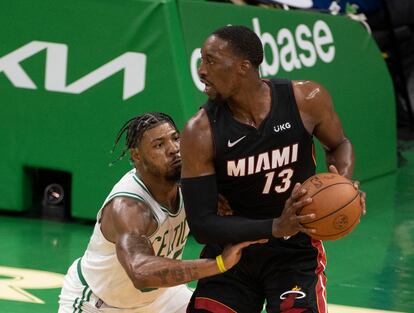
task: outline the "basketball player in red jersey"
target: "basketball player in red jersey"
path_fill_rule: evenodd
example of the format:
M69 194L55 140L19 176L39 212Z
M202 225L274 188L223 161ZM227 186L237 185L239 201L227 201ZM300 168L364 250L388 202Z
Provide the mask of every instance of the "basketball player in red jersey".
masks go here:
M254 32L243 26L227 26L215 31L204 43L199 74L209 100L187 124L182 135L181 151L182 155L182 186L188 222L192 233L199 242L207 244L202 257L214 257L220 254L225 244L263 238L271 239L268 244L248 247L239 264L222 275L201 279L198 284L189 306L189 312L227 312L250 313L261 312L264 299L267 303L266 311L289 313L327 312L325 277L326 256L321 242L310 237L312 231L303 227L300 223L315 219L312 214L301 216L296 215L296 211L312 201L309 197L301 198L306 192L299 184L315 173L313 136L317 138L325 149L327 163L331 171L352 178L354 166L354 156L352 144L345 136L339 119L333 108L330 95L320 84L310 81L264 80L260 78L259 67L263 59L263 48L260 40ZM218 193L224 195L234 212L233 216L218 217L216 213ZM365 211L365 194L361 201Z

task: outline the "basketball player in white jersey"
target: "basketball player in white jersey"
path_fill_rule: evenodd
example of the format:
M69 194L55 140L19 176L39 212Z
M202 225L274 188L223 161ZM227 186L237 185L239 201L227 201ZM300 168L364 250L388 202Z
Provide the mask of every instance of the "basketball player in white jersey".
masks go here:
M257 242L249 242L227 246L219 258L213 259L181 260L183 249L186 242L188 231L181 193L178 183L181 169L181 159L179 149L179 133L171 117L161 113L147 113L130 120L124 125L117 136L115 146L126 131L126 146L120 157L121 159L129 150L135 168L124 175L114 187L106 199L97 215L97 221L88 246L83 256L75 261L69 269L64 281L59 303L59 313L96 312L121 313L184 313L192 293L184 284L190 281L218 274L232 267L239 261L242 248Z

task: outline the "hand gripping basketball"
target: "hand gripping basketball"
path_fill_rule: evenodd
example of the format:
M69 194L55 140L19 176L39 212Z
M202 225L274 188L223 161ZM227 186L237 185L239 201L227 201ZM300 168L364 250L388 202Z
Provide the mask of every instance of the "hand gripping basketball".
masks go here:
M273 224L272 233L274 237L283 237L292 236L296 234L300 231L308 234L309 235L313 234L316 231L310 227L304 227L303 224L312 221L315 217L315 213L312 212L308 214L298 215L297 212L306 206L312 203L312 198L307 196L307 189L301 188L301 184L297 183L296 184L293 189L290 197L286 200L284 209L280 217L274 220Z

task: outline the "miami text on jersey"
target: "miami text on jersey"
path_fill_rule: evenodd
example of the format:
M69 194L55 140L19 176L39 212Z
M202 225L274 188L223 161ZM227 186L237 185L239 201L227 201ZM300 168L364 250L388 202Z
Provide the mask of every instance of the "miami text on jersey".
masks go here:
M293 163L297 161L298 151L298 143L292 145L286 146L282 148L276 149L259 154L250 156L236 160L227 160L227 176L243 176L255 174L272 169L274 169Z

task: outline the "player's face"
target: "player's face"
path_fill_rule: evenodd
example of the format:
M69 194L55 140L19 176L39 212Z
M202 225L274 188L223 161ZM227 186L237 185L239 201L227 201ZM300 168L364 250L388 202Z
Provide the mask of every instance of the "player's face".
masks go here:
M201 80L205 85L205 92L211 100L222 98L227 99L235 93L239 84L238 83L239 78L238 73L242 59L234 53L228 42L212 34L205 42L201 51L202 59L198 71Z
M163 177L167 180L172 181L178 181L180 177L181 169L180 142L180 138L179 134L171 124L167 123L163 123L148 130L144 133L138 148L137 150L136 148L137 156L132 158L139 163L141 169L155 176Z

